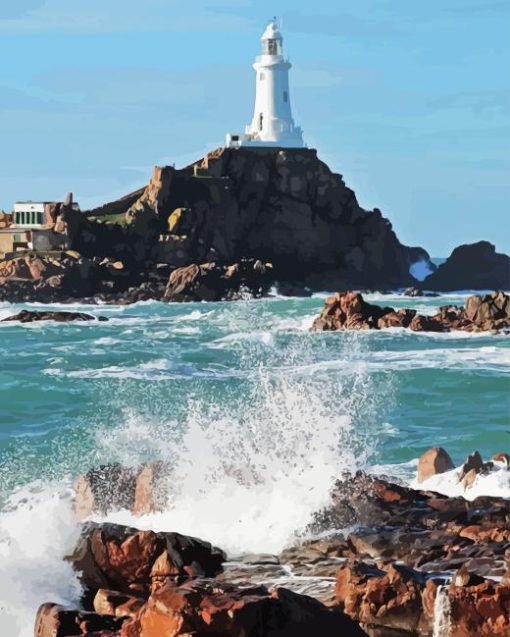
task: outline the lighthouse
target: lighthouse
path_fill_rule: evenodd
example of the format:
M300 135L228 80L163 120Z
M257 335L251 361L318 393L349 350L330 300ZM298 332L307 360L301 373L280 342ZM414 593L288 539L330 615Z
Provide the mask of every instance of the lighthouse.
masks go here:
M256 57L254 64L256 86L254 112L252 122L247 126L244 134L227 134L226 145L232 148L243 146L299 148L304 146L301 127L296 126L292 117L289 84L289 71L291 67L289 60L284 58L283 51L283 38L275 17L268 24L261 38L261 54Z

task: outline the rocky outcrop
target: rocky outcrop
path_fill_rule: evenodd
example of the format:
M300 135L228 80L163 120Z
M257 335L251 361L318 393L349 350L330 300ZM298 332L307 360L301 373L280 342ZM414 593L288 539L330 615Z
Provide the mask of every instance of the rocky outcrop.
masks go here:
M231 300L242 297L243 293L253 297L259 297L265 295L274 281L273 276L273 268L271 264L265 264L260 261L242 261L241 263L228 266L221 266L214 263L196 264L174 270L170 275L163 299L167 301L210 301Z
M18 321L22 323L28 323L42 321L69 322L80 321L92 321L97 320L95 316L84 313L61 311L37 311L23 310L16 314L0 320L3 322L7 322ZM98 317L98 321L107 321L107 317Z
M481 296L476 295L468 297L465 308L454 306L441 306L437 314L430 316L418 315L416 310L408 309L395 310L390 307L383 307L365 302L361 294L356 292L335 293L326 299L325 305L319 317L313 322L312 331L331 331L351 329L381 329L391 327L401 327L416 331L448 332L454 330L460 330L470 332L503 330L510 328L510 297L501 291Z
M453 637L478 637L482 635L501 637L508 635L510 630L510 586L473 576L466 569L449 584L441 576L431 577L409 568L393 565L379 569L363 563L349 563L339 569L336 581L336 595L339 607L362 624L381 629L380 635L395 634L383 630L400 631L401 636L432 635L434 626L442 620L443 633ZM442 603L447 610L442 618L434 616L441 611L441 605L435 602L440 594L443 598Z
M420 456L418 463L417 476L418 482L422 482L434 475L440 474L455 468L452 460L448 453L441 447L433 447Z
M497 253L494 245L486 241L481 241L473 244L463 245L455 248L447 260L422 282L422 286L426 289L440 291L469 290L485 290L492 289L510 291L510 256L502 253Z
M332 172L311 149L241 149L215 150L193 166L178 170L168 166L155 168L148 186L135 202L125 200L125 206L115 207L125 211L127 226L124 232L108 237L104 227L104 238L113 243L110 252L105 252L107 246L90 220L68 213L69 231L73 247L89 257L95 254L138 261L166 262L175 267L208 262L227 264L250 258L273 263L277 279L283 282L319 289L343 286L378 287L397 287L415 284L415 280L409 273L410 265L418 260L429 261L428 253L419 248L407 248L399 242L389 223L378 209L368 212L360 207L353 192L345 184L341 176ZM119 257L122 250L130 253Z
M126 304L149 300L172 301L207 301L234 300L251 296L256 297L266 295L274 281L274 270L271 264L249 259L227 265L211 263L195 264L181 268L173 268L161 263L145 272L122 261L105 258L89 258L73 251L67 251L58 257L26 256L0 262L0 301L18 302L23 301L44 303L82 301L90 303L104 303Z
M99 588L109 589L129 594L147 595L149 591L168 581L177 582L196 577L213 577L221 572L226 556L222 551L201 540L176 533L156 533L152 531L142 531L132 528L114 524L99 524L88 522L84 524L80 540L74 552L68 559L79 574L86 591L96 593Z

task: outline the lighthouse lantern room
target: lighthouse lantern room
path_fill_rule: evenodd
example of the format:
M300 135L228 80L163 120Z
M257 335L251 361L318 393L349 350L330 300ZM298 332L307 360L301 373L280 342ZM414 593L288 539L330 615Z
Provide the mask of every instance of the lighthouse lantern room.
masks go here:
M261 38L262 47L261 54L257 56L253 65L256 75L256 92L254 114L251 124L247 126L244 134L227 134L226 145L232 148L243 146L300 148L304 146L301 127L295 126L292 116L289 86L289 71L291 63L283 57L283 39L275 17L267 26Z

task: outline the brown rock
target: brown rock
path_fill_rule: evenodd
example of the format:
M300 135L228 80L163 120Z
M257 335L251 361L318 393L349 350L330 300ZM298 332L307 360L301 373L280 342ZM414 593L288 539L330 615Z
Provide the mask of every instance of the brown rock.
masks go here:
M153 463L147 464L139 471L136 481L133 508L133 514L139 516L163 510L168 496L165 478L169 467L166 463L160 461Z
M505 463L507 467L510 467L510 456L508 453L502 452L498 452L493 455L491 459L492 461L497 462Z
M454 468L453 462L448 453L441 447L433 447L424 453L419 459L417 473L418 482L422 482L434 475L443 473Z
M365 302L361 294L357 292L348 292L344 293L337 293L327 298L323 309L320 315L314 322L312 327L312 331L324 331L350 329L379 329L378 321L387 314L391 313L395 314L391 308L382 308L376 305L372 305Z
M91 469L85 474L78 477L74 484L75 498L75 512L77 519L84 519L94 513L106 515L109 511L123 509L131 509L135 499L135 483L136 477L134 471L117 464L110 464Z
M311 634L340 635L347 637L362 637L366 634L351 620L339 612L329 611L320 603L305 596L296 594L282 588L269 592L263 587L242 587L206 580L195 580L180 586L166 585L153 593L133 624L139 626L139 637L176 637L188 635L221 635L225 637L247 635L254 637L307 637Z
M157 576L180 581L191 577L204 576L212 577L221 572L223 562L226 558L222 551L201 540L176 533L156 533L113 524L98 524L89 522L84 524L81 537L73 554L68 558L79 573L86 590L95 591L100 588L111 589L130 594L134 592L147 594L151 585L152 570L155 563L161 564L165 555L167 570Z
M103 637L113 637L121 627L125 618L120 618L101 615L96 613L66 609L56 604L46 603L39 608L35 622L34 637L73 637L81 635Z
M132 596L109 590L103 589L99 589L96 594L93 601L94 609L98 614L105 615L109 615L117 617L135 617L137 613L143 605L145 601L143 598Z
M493 467L493 462L484 462L478 451L474 451L465 461L458 474L459 480L463 484L464 488L471 488L473 485L476 478L479 474L487 474Z

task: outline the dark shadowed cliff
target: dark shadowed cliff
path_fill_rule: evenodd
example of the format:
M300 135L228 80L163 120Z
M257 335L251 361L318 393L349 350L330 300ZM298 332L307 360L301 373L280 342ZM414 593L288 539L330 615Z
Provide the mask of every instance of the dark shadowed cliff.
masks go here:
M180 170L170 167L156 167L146 188L88 213L88 220L71 213L66 219L72 248L87 256L107 256L139 263L165 263L174 266L208 262L231 263L250 257L272 262L277 280L318 289L333 288L388 288L409 285L415 282L409 271L410 264L421 259L428 261L428 254L420 248L408 248L400 243L387 219L376 209L370 212L360 207L353 191L346 186L341 175L333 173L312 149L241 149L217 149L195 164ZM125 212L125 227L90 221L90 217L107 219Z

